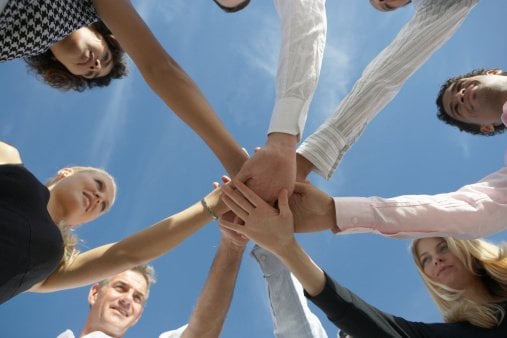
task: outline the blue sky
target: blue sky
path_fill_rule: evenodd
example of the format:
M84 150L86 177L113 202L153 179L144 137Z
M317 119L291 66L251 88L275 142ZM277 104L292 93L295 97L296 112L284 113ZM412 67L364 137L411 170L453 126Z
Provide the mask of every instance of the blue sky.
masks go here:
M84 241L82 250L120 239L199 200L224 171L205 144L152 93L133 65L129 76L107 88L81 93L63 93L47 87L26 72L23 61L0 64L0 90L2 97L0 116L0 138L18 147L27 167L43 181L63 166L80 164L104 167L116 177L119 188L117 203L106 216L79 229L78 234ZM451 191L467 183L474 182L503 166L506 135L488 138L465 135L436 120L434 99L440 85L447 77L481 67L498 67L507 69L504 15L507 11L507 1L489 0L478 4L455 36L441 49L408 81L400 93L371 124L345 157L333 178L328 182L315 175L310 178L320 188L335 196L391 196L422 193L429 194ZM188 1L181 0L163 1L138 0L133 3L165 47L193 78L237 140L249 149L263 144L274 100L274 82L279 46L278 19L271 1L254 0L245 11L232 15L221 13L210 0ZM372 235L334 236L329 232L299 235L300 241L314 259L335 278L380 309L417 321L440 321L440 316L419 279L408 253L409 241L399 241ZM346 94L369 61L386 46L413 13L412 6L388 15L374 11L367 1L328 1L328 38L320 81L311 106L304 136L314 131ZM203 285L219 239L216 223L210 223L198 233L168 254L154 262L158 277L143 318L125 337L157 337L160 332L178 327L186 322ZM79 333L87 314L87 287L50 294L23 294L0 307L2 337L54 337L68 327ZM271 337L272 327L263 280L254 260L245 254L232 304L222 337ZM317 311L331 338L337 330ZM506 240L506 234L497 234L492 240Z

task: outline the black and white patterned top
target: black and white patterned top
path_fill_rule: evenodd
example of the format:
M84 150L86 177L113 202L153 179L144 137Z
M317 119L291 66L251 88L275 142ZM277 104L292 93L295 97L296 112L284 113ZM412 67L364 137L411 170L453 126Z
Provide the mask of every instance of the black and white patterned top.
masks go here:
M96 13L91 0L9 0L0 15L0 62L23 57L38 55L48 50L51 46L79 28L90 24L98 20Z

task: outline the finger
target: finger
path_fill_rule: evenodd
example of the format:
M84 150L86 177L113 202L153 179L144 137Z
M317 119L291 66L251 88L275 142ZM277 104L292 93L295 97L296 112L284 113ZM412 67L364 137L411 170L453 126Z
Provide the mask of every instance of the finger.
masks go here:
M278 205L280 212L281 216L286 215L290 213L290 210L288 200L288 193L286 189L282 189L279 194L278 199Z
M227 195L222 196L222 200L231 211L238 217L243 220L244 220L248 217L248 213L246 211Z
M242 207L245 212L250 213L254 207L254 205L247 200L240 191L232 189L232 187L230 186L224 186L223 190L225 195L227 196L235 202L238 206Z
M212 183L213 189L219 188L220 186L221 185L217 182L214 182Z
M255 147L254 152L255 153L259 152L261 149L261 147Z
M296 182L294 189L294 193L303 193L307 191L310 185L309 181L308 183L306 183Z
M232 222L224 220L220 220L220 226L235 232L248 238L248 234L244 233L248 231L246 227L242 225L236 224Z
M242 148L243 152L249 157L250 156L247 149L243 147Z
M221 178L223 183L225 184L231 181L231 178L225 175L224 174Z
M267 203L253 191L244 184L241 182L236 182L235 187L239 190L246 200L250 202L254 207L258 207L261 206L265 204L267 205Z

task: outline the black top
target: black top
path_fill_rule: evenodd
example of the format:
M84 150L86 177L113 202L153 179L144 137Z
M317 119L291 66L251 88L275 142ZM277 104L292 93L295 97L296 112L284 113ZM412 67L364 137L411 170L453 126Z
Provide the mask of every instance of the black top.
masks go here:
M94 7L90 0L9 0L0 15L0 62L12 59L37 55L46 51L53 45L81 27L86 26L98 20Z
M0 165L0 304L20 293L30 288L35 284L47 278L55 269L62 259L64 251L63 239L59 229L52 220L47 210L47 204L49 200L49 190L43 185L22 165Z
M326 284L323 290L319 295L312 297L305 292L305 296L321 309L335 325L355 338L392 338L399 337L464 338L492 338L507 337L507 320L503 320L499 328L487 329L480 328L466 322L458 323L434 323L430 324L418 322L412 322L381 311L370 305L350 291L337 283L326 274ZM507 303L503 303L503 308L507 311Z

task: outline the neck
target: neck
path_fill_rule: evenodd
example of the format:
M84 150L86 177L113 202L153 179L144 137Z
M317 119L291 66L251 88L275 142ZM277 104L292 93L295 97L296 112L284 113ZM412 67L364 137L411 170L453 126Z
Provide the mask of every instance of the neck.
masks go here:
M482 281L478 280L476 281L478 282L473 283L470 287L465 290L465 292L464 296L469 299L479 304L484 304L491 303L495 302L495 300L489 292Z
M47 205L47 209L50 216L54 223L59 227L63 219L62 215L61 206L60 206L56 203L55 202L54 196L51 192L51 189L50 191L50 195L49 200Z

